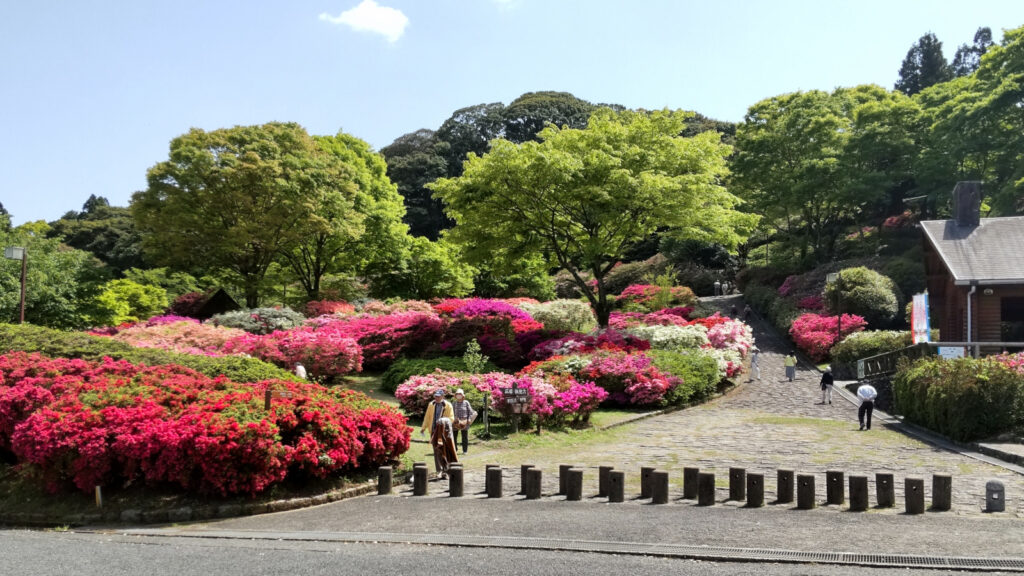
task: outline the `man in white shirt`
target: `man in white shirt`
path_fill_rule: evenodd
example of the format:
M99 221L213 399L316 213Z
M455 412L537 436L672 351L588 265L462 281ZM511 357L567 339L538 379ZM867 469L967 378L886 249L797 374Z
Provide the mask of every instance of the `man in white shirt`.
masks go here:
M877 396L877 392L875 388L869 384L864 384L859 387L857 391L857 395L861 402L858 412L858 417L860 424L860 430L870 430L874 401Z

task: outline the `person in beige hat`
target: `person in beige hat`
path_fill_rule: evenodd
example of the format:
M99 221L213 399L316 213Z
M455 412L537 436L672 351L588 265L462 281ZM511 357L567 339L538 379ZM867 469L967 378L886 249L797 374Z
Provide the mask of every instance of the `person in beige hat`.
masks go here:
M468 431L469 427L475 420L477 413L472 407L468 400L466 400L464 390L460 388L456 390L454 401L452 404L454 413L454 427L456 431L456 444L458 444L458 435L461 434L462 449L462 453L466 454L468 450Z

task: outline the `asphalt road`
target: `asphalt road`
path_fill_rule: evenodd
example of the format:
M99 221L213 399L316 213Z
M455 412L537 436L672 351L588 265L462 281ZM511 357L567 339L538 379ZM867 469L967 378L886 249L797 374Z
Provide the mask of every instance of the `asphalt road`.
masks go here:
M334 575L354 574L362 576L379 574L404 575L490 574L500 576L518 574L542 575L579 574L598 576L617 576L639 574L749 575L782 576L812 574L871 576L949 574L941 571L919 571L805 564L721 563L642 556L623 556L595 553L531 551L398 545L350 544L249 540L214 541L189 538L128 537L113 535L7 530L0 533L0 574L26 576L116 576L120 575L173 576Z

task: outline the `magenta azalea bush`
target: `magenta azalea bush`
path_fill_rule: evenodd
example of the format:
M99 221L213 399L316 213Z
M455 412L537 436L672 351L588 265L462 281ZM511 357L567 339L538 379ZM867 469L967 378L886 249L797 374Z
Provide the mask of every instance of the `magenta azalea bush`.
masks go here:
M362 362L364 367L370 369L384 369L400 357L417 357L441 340L443 329L442 320L433 312L420 312L410 311L379 316L359 315L339 318L321 317L314 320L316 326L309 328L326 337L350 338L356 341L362 350Z
M800 316L794 321L790 329L790 335L797 347L816 362L821 362L826 360L832 347L836 342L849 334L863 330L868 325L863 317L849 314L842 315L841 337L837 339L837 331L839 327L839 317L808 313Z
M236 354L247 354L288 370L293 369L296 363L302 363L306 368L308 376L323 381L329 381L341 376L362 370L362 349L354 339L334 331L315 331L308 328L301 328L288 331L278 331L265 335L244 333L224 345L224 352Z
M642 353L600 352L591 357L590 362L577 373L577 378L591 381L608 392L610 400L618 404L641 405L655 405L661 402L666 394L679 383L678 379L659 371L652 363L652 359Z

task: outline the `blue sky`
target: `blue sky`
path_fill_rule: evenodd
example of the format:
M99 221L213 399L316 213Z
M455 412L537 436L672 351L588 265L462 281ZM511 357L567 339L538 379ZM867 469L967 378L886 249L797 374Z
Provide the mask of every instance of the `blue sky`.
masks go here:
M950 60L958 44L970 42L978 26L991 26L998 41L1002 29L1024 25L1024 2L1017 0L897 0L739 1L471 0L119 1L5 1L0 8L0 111L0 201L14 216L14 223L55 218L80 206L90 194L106 196L113 204L126 205L132 192L144 188L146 169L166 158L169 140L193 127L208 129L273 121L297 121L316 135L344 130L382 148L404 132L437 127L457 108L484 102L508 102L527 91L561 90L594 102L620 103L629 107L691 109L722 120L740 121L749 106L765 97L793 91L875 83L891 88L903 57L913 42L928 30L937 34Z

